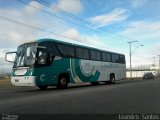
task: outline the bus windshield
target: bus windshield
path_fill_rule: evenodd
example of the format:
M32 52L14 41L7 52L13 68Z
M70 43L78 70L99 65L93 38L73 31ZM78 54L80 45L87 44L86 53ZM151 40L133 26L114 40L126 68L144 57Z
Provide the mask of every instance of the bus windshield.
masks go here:
M19 67L27 67L32 66L35 62L36 56L37 48L35 44L36 43L31 43L27 44L24 44L19 46L17 50L17 54L16 59L14 64L14 68Z

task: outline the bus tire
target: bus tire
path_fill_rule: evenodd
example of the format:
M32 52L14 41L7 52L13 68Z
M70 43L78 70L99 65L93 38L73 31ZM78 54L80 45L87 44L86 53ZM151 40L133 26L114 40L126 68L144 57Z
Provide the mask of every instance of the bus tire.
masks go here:
M110 81L109 82L110 84L114 84L115 82L115 76L116 75L112 74L110 76Z
M98 82L91 82L92 85L98 85L100 83Z
M57 89L58 88L62 88L62 89L67 87L68 85L68 80L67 76L65 76L61 75L58 79Z
M37 86L42 90L46 90L48 86Z

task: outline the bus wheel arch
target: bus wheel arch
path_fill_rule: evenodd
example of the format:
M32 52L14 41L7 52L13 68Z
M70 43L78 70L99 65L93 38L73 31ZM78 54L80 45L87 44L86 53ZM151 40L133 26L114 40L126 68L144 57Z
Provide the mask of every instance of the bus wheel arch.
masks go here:
M61 73L61 75L60 73L58 77L57 88L66 88L67 87L69 82L70 82L70 78L69 73Z
M116 79L115 73L110 73L110 81L108 81L112 84L116 83L115 82L115 77Z

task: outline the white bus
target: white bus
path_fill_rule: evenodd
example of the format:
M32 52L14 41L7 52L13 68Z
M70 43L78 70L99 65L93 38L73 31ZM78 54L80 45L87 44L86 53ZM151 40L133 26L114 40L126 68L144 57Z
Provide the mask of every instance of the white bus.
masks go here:
M104 82L115 83L115 80L125 79L126 75L125 55L118 53L85 46L81 45L64 42L52 39L41 39L34 42L28 43L23 44L19 46L16 52L12 52L6 53L6 62L11 54L16 54L14 61L9 62L14 62L12 75L11 79L11 83L15 86L37 86L41 89L45 89L49 86L55 86L55 85L59 88L63 88L67 87L68 83L87 82L91 82L94 86L100 82Z

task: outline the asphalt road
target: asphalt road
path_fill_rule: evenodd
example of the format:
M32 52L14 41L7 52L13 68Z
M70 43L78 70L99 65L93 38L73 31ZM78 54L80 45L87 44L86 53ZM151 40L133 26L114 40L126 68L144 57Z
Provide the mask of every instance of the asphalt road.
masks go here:
M91 114L96 113L108 114L123 113L121 114L127 113L131 113L135 114L140 113L148 113L152 114L160 113L160 80L125 80L117 83L113 85L107 84L103 84L95 86L89 85L91 84L70 86L69 88L61 90L54 88L50 88L46 91L42 91L37 88L33 87L16 87L10 86L0 87L0 113L28 114L33 113L42 113L46 114L67 113L65 114L71 113L80 114L87 113Z

